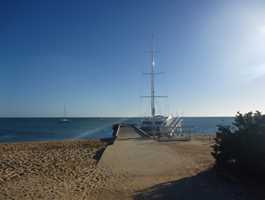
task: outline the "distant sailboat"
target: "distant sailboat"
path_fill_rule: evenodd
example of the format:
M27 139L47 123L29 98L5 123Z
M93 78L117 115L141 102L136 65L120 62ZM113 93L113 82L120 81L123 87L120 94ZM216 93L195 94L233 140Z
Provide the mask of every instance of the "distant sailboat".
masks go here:
M69 123L70 121L67 117L66 107L64 104L64 117L60 119L60 121L58 122L63 123Z

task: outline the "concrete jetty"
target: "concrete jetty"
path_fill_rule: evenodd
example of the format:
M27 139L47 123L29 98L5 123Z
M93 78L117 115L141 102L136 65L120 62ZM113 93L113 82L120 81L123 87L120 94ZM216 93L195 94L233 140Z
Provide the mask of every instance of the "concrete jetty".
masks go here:
M119 129L117 131L116 136L116 140L123 140L134 139L138 139L143 138L136 130L133 126L125 125L120 125Z
M202 183L206 185L215 185L206 177L190 178L189 182L185 181L187 177L193 177L201 171L207 170L209 166L213 163L213 159L210 153L210 145L208 141L200 140L193 140L188 142L184 141L160 142L141 135L134 126L118 126L117 131L116 138L113 144L108 146L101 158L97 166L99 171L104 171L108 176L105 183L100 190L97 199L129 200L136 199L194 199L193 192L196 184L196 187ZM201 193L202 189L197 190L203 199L209 199L216 198L216 188L214 188L212 193L212 198L207 198L209 193ZM171 188L170 192L162 189L165 187Z
M144 137L132 126L120 126L117 134L115 142L111 145L107 147L100 160L98 166L110 169L112 172L123 173L134 176L147 175L153 175L160 174L167 171L173 170L177 163L176 157L176 153L172 149L167 146L160 143L150 138Z

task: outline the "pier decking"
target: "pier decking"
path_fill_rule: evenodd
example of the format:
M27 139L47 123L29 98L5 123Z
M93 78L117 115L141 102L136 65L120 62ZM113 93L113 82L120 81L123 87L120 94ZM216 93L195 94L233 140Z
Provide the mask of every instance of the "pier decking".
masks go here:
M121 125L118 131L117 132L117 138L115 139L120 140L136 139L139 139L143 137L139 134L137 132L134 127L131 126Z

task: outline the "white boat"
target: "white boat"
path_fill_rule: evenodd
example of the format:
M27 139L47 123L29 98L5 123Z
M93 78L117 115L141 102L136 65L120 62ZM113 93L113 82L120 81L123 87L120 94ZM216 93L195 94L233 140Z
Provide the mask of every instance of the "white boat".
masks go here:
M142 120L140 128L143 130L148 133L160 132L162 125L163 124L164 124L166 117L165 117L161 115L157 115L153 117L147 117Z
M66 118L63 118L58 121L61 123L66 123L70 122L70 120Z
M60 123L69 123L70 121L71 120L67 118L66 106L64 104L64 117L59 120Z
M170 115L168 116L156 115L153 117L147 117L143 119L141 123L140 128L141 129L150 135L155 136L161 137L164 136L168 137L181 136L183 133L183 129L182 124L183 120L181 117Z
M154 72L155 64L154 54L155 54L154 48L152 48L151 52L150 50L151 56L151 69L150 73L145 73L150 76L150 81L151 87L150 96L142 96L145 97L150 98L151 110L151 116L143 119L139 127L142 130L152 136L163 137L171 138L182 135L182 124L183 120L181 117L172 115L166 116L160 115L156 115L155 103L155 99L158 98L165 97L167 96L159 96L155 95L154 80L154 75L159 73Z

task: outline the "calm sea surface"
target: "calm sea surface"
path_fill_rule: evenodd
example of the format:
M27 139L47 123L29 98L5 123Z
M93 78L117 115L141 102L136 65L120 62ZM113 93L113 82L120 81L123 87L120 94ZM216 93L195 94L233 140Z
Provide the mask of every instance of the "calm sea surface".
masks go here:
M93 139L105 137L110 137L112 134L112 124L124 122L133 123L137 123L141 121L141 118L70 118L70 123L60 123L60 118L0 118L0 142L9 142L32 141L49 141L53 140L74 139ZM216 125L231 125L233 118L231 117L184 117L184 126L191 130L195 134L203 133L212 134L216 133Z

